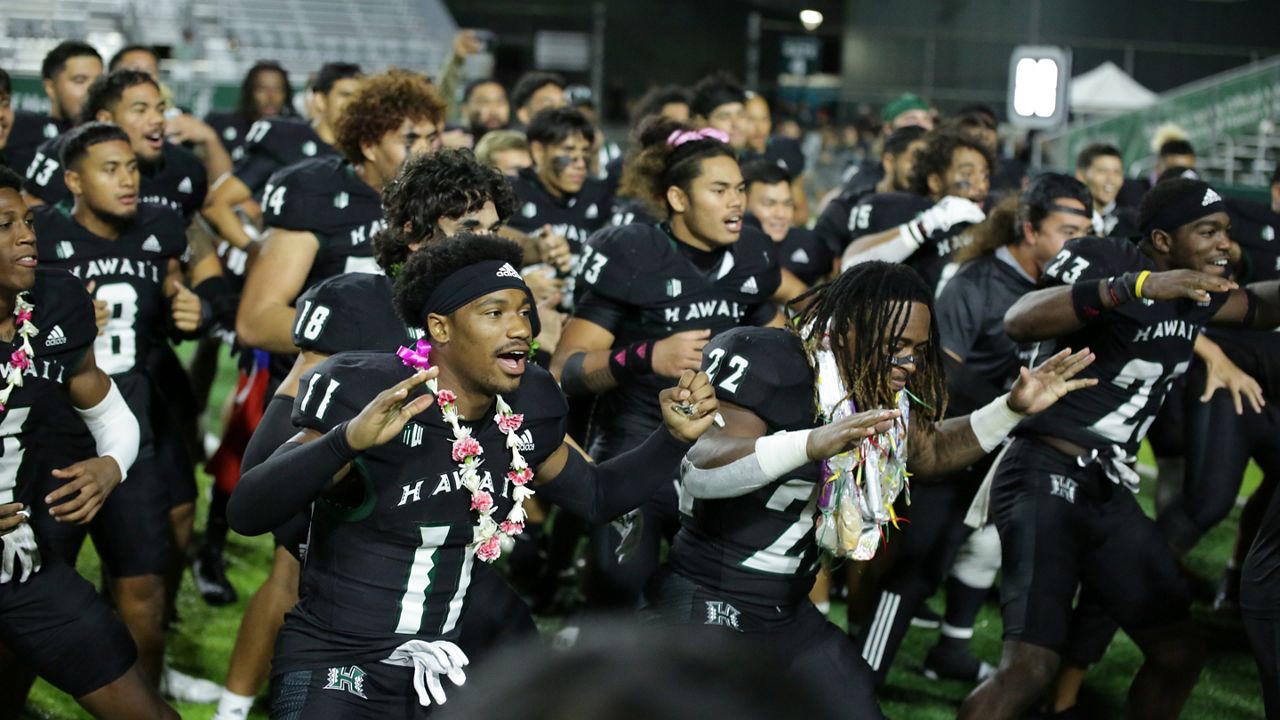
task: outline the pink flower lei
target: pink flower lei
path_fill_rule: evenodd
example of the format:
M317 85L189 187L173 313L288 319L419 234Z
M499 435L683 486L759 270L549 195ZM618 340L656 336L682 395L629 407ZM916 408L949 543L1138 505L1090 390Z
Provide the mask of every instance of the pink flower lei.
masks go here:
M17 334L21 339L21 347L12 353L2 371L5 385L0 391L0 412L4 412L14 389L23 385L23 373L31 366L35 355L30 341L39 331L32 321L35 307L27 300L28 292L17 294L14 312L16 319Z
M495 424L506 437L506 444L512 455L509 471L506 477L512 488L513 508L501 519L495 519L496 503L491 493L480 488L479 470L483 448L471 434L471 430L461 426L456 406L457 396L453 391L439 388L434 377L427 384L453 433L451 456L458 463L462 483L470 493L470 508L478 513L479 519L474 529L470 549L478 559L491 563L513 547L515 537L523 532L526 515L523 503L535 493L528 485L534 473L519 451L520 438L517 433L523 422L523 415L515 413L500 395L496 396ZM422 338L411 348L402 347L396 352L405 365L424 370L431 367L429 360L431 344Z

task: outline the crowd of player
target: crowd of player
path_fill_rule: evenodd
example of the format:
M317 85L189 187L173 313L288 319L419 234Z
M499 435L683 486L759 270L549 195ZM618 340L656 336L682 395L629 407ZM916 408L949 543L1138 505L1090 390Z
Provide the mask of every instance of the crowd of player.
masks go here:
M1269 716L1280 717L1280 506L1272 399L1280 392L1280 251L1280 173L1269 206L1224 198L1196 175L1194 149L1181 138L1162 143L1154 177L1126 181L1120 150L1096 144L1079 153L1074 173L1031 176L1000 153L995 112L977 104L945 117L913 94L885 105L879 159L851 168L842 186L810 204L800 144L771 132L769 104L725 74L652 90L635 104L625 153L599 129L590 99L553 73L529 72L510 88L492 79L458 83L476 37L464 32L440 77L330 62L313 74L299 103L281 66L261 61L246 74L237 108L198 119L174 106L150 48L127 46L105 64L93 46L68 40L49 53L42 69L49 116L10 110L10 78L0 69L0 334L7 346L0 395L0 716L15 718L37 673L100 718L177 717L161 697L218 703L217 719L244 718L266 687L271 718L417 718L484 689L483 659L538 632L532 616L560 616L557 641L589 643L593 616L735 638L797 684L820 679L824 714L880 718L878 694L910 624L940 628L924 672L973 684L960 718L1072 717L1083 678L1121 627L1145 655L1127 698L1132 716L1176 718L1197 680L1204 655L1180 558L1230 511L1251 458L1269 478L1250 500L1215 605L1242 615L1258 662ZM236 602L223 555L229 531L276 538L271 574L247 603L223 688L168 668L163 659L179 581L188 567L208 604ZM984 663L968 647L979 610L1000 576L1003 654ZM238 383L218 428L199 425L225 347L238 365ZM1134 454L1148 436L1160 462L1156 518L1139 508ZM87 535L103 560L102 594L73 570ZM214 478L205 526L195 539L196 467ZM848 631L825 620L832 597L848 602ZM924 605L943 586L943 616ZM185 366L173 347L195 341Z

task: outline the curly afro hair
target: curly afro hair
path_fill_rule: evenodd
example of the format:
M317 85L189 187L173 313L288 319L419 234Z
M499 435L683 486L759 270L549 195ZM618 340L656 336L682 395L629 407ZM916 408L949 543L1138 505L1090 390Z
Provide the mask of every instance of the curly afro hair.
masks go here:
M486 201L493 201L500 223L505 222L515 210L516 198L504 176L494 168L480 163L468 149L446 149L410 158L395 179L382 189L382 201L387 227L373 238L373 253L380 266L390 274L395 274L397 266L403 264L410 254L409 243L440 240L438 222L441 218L456 218L482 208Z
M335 129L337 149L352 163L363 162L362 145L376 143L385 135L399 129L406 118L412 121L427 120L442 125L445 111L445 103L425 76L413 72L393 69L384 73L367 77L362 83L359 90L346 107Z
M423 327L427 315L425 306L433 290L448 276L461 269L480 262L495 260L510 263L514 268L522 265L522 250L516 243L494 235L467 233L461 233L429 245L410 256L395 280L394 295L395 308L403 321L411 327Z
M909 184L912 192L929 198L932 194L928 181L930 175L945 176L947 170L951 165L955 151L962 148L970 149L980 154L986 160L989 173L995 169L994 160L989 150L967 135L954 130L937 132L929 135L926 145L916 152L915 163Z

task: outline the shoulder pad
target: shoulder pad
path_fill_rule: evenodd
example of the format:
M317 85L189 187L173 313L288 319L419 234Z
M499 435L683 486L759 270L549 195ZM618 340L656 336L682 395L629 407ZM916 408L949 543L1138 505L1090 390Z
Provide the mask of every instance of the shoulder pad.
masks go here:
M628 290L633 280L644 273L658 269L668 250L669 239L656 227L638 224L604 227L589 237L584 248L584 255L577 272L578 281L584 287L589 287L607 297L621 299L629 296Z
M33 289L31 302L35 307L33 321L40 332L31 341L38 357L51 351L61 353L68 351L77 351L93 344L98 336L91 296L79 279L64 270L47 268L37 269L36 283Z
M333 157L308 159L283 168L272 174L263 190L262 208L264 225L293 230L311 230L317 227L316 210L327 206L317 198L324 196L327 200L341 185L341 180L336 174L342 167L340 159ZM328 199L328 207L332 209L332 202Z
M37 148L34 158L27 168L16 168L20 172L25 172L24 191L48 204L55 204L70 197L70 194L64 183L60 154L65 140L64 134L41 143Z
M1042 282L1046 284L1070 284L1083 280L1096 280L1120 274L1150 269L1151 263L1140 252L1135 244L1123 238L1102 238L1087 236L1069 240L1058 254L1046 265Z
M332 355L342 352L361 350L394 350L394 347L375 347L371 345L370 330L377 331L384 323L394 323L404 334L402 321L391 310L390 280L384 275L368 273L345 273L325 279L305 291L295 302L296 311L292 334L293 343L302 350ZM378 313L380 320L370 319L370 313Z
M180 213L170 208L156 205L139 205L137 219L133 232L148 240L153 234L159 243L159 250L154 250L150 247L144 248L158 255L176 257L180 257L187 251L186 222Z
M813 374L800 339L786 329L739 327L720 334L711 340L703 351L703 368L709 375L719 399L748 409L777 429L801 429L813 426L815 416Z
M296 426L325 432L354 417L378 394L410 376L413 372L392 353L355 352L338 354L326 359L301 378L291 418Z

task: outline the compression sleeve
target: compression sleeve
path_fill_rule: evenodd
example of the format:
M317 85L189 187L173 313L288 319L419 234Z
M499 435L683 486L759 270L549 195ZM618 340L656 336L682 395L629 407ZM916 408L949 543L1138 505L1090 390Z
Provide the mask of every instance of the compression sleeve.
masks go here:
M629 451L597 465L589 462L577 451L570 447L568 462L555 478L536 487L536 491L565 509L593 524L603 524L637 508L652 496L661 485L676 478L681 460L691 445L677 439L663 426L656 429L643 443Z
M288 442L273 453L270 458L243 474L228 503L227 516L232 529L245 536L265 534L285 523L319 497L329 486L334 476L358 455L346 441L346 421L313 441L303 444Z
M111 457L117 461L121 474L121 482L125 479L139 452L140 438L140 426L135 416L131 411L113 379L108 392L100 402L91 408L75 408L94 438L97 452L100 457Z
M241 462L241 472L244 473L265 461L282 445L289 441L299 430L292 424L291 415L294 398L289 396L276 394L272 396L264 413L245 448Z

